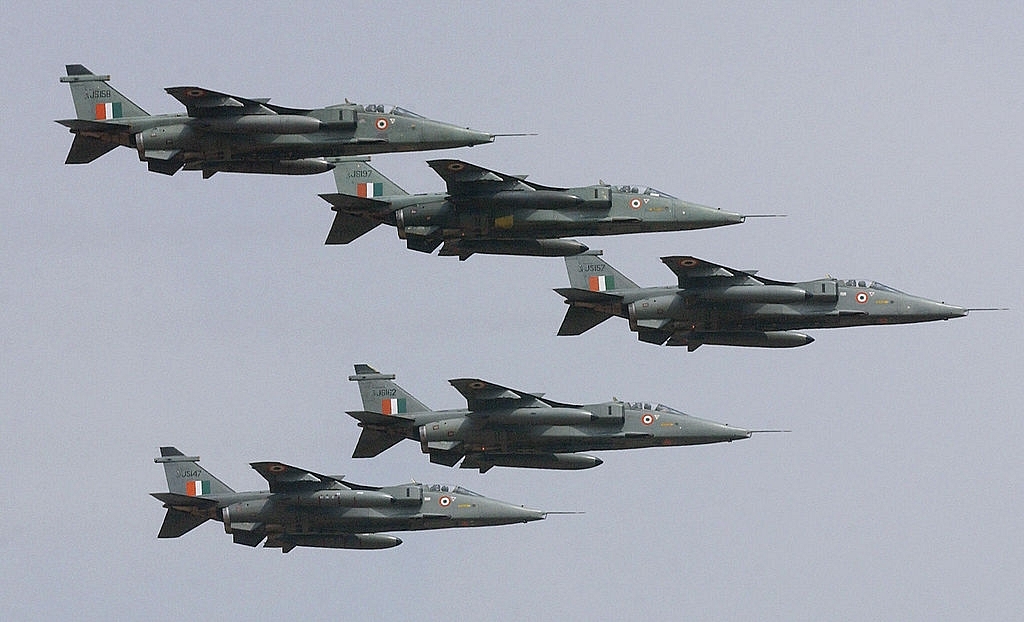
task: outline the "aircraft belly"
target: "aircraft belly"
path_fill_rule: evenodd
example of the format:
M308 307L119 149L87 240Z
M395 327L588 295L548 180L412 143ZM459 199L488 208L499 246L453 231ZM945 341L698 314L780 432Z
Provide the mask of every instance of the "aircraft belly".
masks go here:
M304 510L289 531L295 533L343 533L366 532L406 529L416 514L413 508L391 508L383 510L376 508L327 508L319 507Z
M820 328L841 326L841 317L832 309L827 310L802 308L796 305L772 304L749 304L723 310L708 306L697 308L684 308L682 317L673 318L682 328L706 332L775 331L807 328Z
M509 432L500 444L473 443L467 447L467 453L559 453L569 453L592 450L629 448L651 446L648 439L627 437L618 426L601 430L589 430L572 426L545 426L532 430Z

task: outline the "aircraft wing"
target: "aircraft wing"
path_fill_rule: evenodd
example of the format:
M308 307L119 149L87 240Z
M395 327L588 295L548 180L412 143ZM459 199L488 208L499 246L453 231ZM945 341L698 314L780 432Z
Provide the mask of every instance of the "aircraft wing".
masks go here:
M166 92L185 105L188 115L195 118L212 117L225 117L258 114L304 114L311 111L307 109L288 108L269 104L269 98L261 99L250 99L218 92L195 86L166 87Z
M505 387L486 381L474 378L461 378L459 379L450 379L449 383L467 399L469 410L474 411L513 406L518 407L571 407L575 405L565 404L543 398L541 394L536 394Z
M686 288L690 287L722 285L749 282L777 285L792 285L792 283L771 280L755 276L757 271L749 271L739 270L716 264L691 256L667 256L661 258L662 262L677 275L680 287Z
M284 464L279 462L254 462L249 465L268 481L271 492L299 492L329 488L337 484L349 486L338 477L324 475Z
M526 181L526 175L512 175L483 168L463 161L447 159L428 160L428 165L446 182L448 194L455 196L488 194L504 190L510 190L522 185L537 190L561 191L565 189L545 186Z

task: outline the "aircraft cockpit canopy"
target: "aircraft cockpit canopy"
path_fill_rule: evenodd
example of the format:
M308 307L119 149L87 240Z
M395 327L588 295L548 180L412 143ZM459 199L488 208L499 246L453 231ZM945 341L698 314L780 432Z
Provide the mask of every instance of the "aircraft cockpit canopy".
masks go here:
M643 188L636 186L622 185L624 186L613 186L613 190L621 193L634 194L638 194L655 197L677 198L669 194L650 187Z
M399 116L415 118L425 118L420 115L401 107L395 106L390 108L387 114L395 116ZM362 107L362 111L373 114L384 114L387 108L383 105L379 104L367 104Z
M432 484L430 485L425 485L424 490L428 492L435 492L446 493L450 492L456 494L471 496L482 497L480 494L460 486L449 487L448 485L440 484Z
M671 414L686 415L682 412L662 404L653 405L647 402L624 402L625 407L634 410L643 410L668 413Z
M851 280L843 280L838 280L839 285L849 287L854 287L872 289L879 291L891 293L903 294L904 292L877 282L872 281L849 279Z

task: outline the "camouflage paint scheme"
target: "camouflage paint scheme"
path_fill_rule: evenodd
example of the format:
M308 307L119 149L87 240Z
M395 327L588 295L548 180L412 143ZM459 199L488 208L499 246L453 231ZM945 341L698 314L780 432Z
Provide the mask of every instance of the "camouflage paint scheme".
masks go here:
M570 288L555 289L569 306L558 335L579 335L613 316L626 318L639 340L660 345L685 346L692 352L702 344L784 348L810 344L814 339L792 329L823 328L924 322L964 317L969 310L905 293L873 281L826 278L803 282L783 282L756 276L756 271L736 270L688 256L671 256L660 258L678 277L677 285L641 288L600 258L600 250L565 259L570 282Z
M223 172L301 175L325 172L334 166L322 158L333 156L444 149L490 143L496 135L431 120L401 108L346 103L315 109L290 108L270 104L268 98L244 98L193 86L168 87L164 90L185 105L187 113L150 115L107 83L111 76L94 74L83 65L66 65L67 75L60 80L69 83L76 109L77 119L57 120L75 136L66 164L88 163L120 145L135 149L151 171L171 175L181 169L202 171L204 178Z
M250 465L269 482L269 491L236 492L198 465L199 456L187 456L174 447L160 447L161 455L154 461L164 465L169 492L150 494L164 503L167 512L158 537L177 538L209 520L221 521L235 543L254 547L265 541L266 548L280 548L285 554L296 547L378 549L396 547L403 541L379 531L404 531L501 525L542 520L548 513L491 499L460 487L415 483L381 487L361 485L345 481L342 476L327 476L276 462L255 462Z
M348 412L363 430L353 454L354 458L373 457L405 439L417 441L433 463L453 466L461 460L461 468L476 468L484 472L495 466L571 470L591 468L603 464L600 458L576 452L592 450L607 450L707 444L750 438L751 431L693 417L666 406L640 402L613 401L584 405L563 403L548 399L541 394L524 392L474 378L448 380L468 400L466 409L433 411L395 383L393 374L383 374L366 364L357 364L350 380L358 383L364 410Z
M652 188L603 184L570 188L550 187L527 181L525 175L513 175L487 169L462 161L445 159L428 161L428 165L446 182L447 192L410 195L367 163L369 158L333 159L338 193L319 195L331 204L336 215L326 244L347 244L381 224L393 225L411 250L429 253L441 245L440 255L457 256L463 261L474 253L540 256L571 256L587 250L587 246L567 236L596 236L701 229L743 223L746 216L681 200Z

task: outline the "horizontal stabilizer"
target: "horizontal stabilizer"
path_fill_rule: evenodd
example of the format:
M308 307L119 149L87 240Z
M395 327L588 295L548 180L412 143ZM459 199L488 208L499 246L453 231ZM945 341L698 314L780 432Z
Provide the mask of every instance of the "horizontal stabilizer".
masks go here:
M362 431L352 455L353 458L367 458L374 457L405 439L404 435L390 432L373 428L364 428Z
M326 245L347 244L367 233L382 223L378 220L337 211L334 221L325 241Z
M169 508L158 534L158 538L176 538L181 536L209 520L209 517L203 517L173 508Z
M390 427L402 425L410 425L414 422L413 418L395 414L386 415L378 412L366 411L347 411L347 414L358 420L365 425Z
M118 146L117 142L109 142L88 136L77 134L74 138L72 146L66 159L65 164L79 164L88 163L100 157Z
M67 119L63 120L57 120L56 122L67 127L73 132L90 132L113 133L121 132L128 133L131 129L130 125L107 121L97 121L85 119Z
M333 205L336 211L340 211L375 214L387 211L390 206L390 202L341 193L325 193L318 195Z
M152 496L161 501L168 507L188 507L207 508L217 506L218 502L212 498L200 496L192 496L185 494L166 492L150 493Z
M610 314L590 308L571 305L570 306L556 335L563 336L573 336L580 335L610 318Z
M553 290L571 302L581 302L605 304L610 303L620 303L624 299L619 295L577 288L557 288Z

